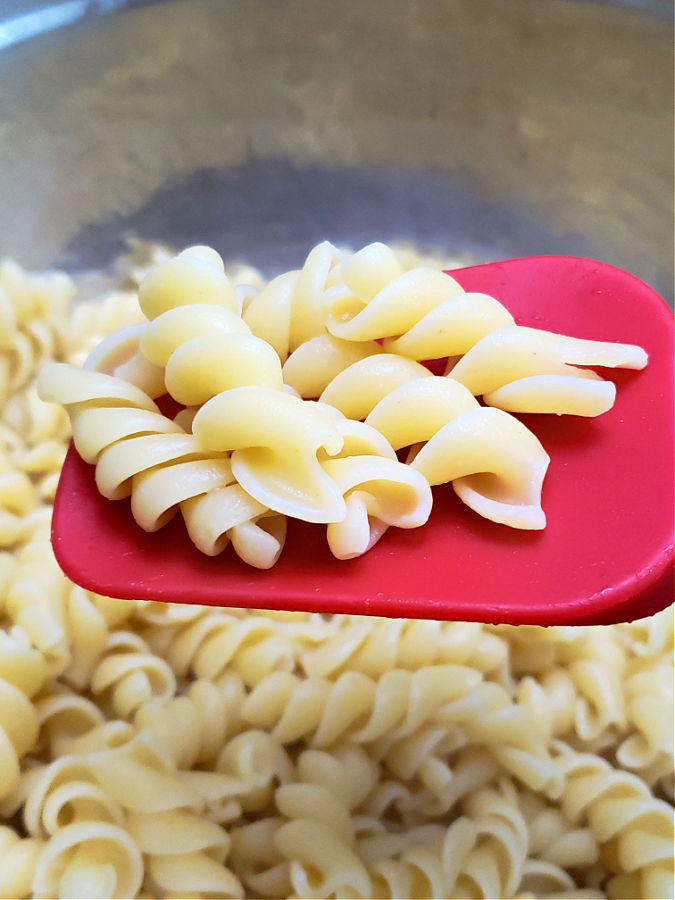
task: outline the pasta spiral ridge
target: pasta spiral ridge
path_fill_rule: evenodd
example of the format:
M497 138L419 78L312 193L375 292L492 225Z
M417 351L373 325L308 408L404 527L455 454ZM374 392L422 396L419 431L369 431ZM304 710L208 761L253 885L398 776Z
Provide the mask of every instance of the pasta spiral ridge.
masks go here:
M253 686L274 671L291 671L306 646L325 633L325 629L288 627L264 616L255 616L245 619L240 619L221 610L206 608L197 616L177 626L148 630L147 639L151 647L167 660L178 677L185 677L189 673L200 679L215 681L228 670L237 673L247 686Z
M289 272L272 279L250 302L244 314L244 320L254 335L263 339L274 348L283 364L290 353L306 342L324 333L325 310L332 300L343 295L344 291L340 278L344 255L328 242L324 242L314 248L307 257L301 270Z
M152 400L138 388L116 377L59 364L43 367L39 382L42 395L47 400L65 405L71 421L75 446L85 461L96 464L96 479L99 490L110 500L131 496L131 511L140 526L149 531L160 529L181 509L190 536L201 550L211 555L222 551L231 538L236 551L254 565L267 566L273 564L281 550L283 533L272 526L272 541L260 544L256 521L267 514L267 508L256 502L235 484L227 453L204 450L193 435L186 434L179 425L162 415ZM205 502L211 505L215 493L219 513L216 535L203 524Z
M20 761L22 756L28 752L37 741L39 727L36 712L31 699L42 686L47 677L47 667L40 653L31 646L25 633L16 626L8 632L0 630L0 801L17 787L20 776Z
M523 326L511 325L494 331L480 340L458 361L450 366L448 374L468 388L473 394L482 395L486 404L511 412L568 414L591 417L607 412L614 404L616 389L613 383L604 380L592 370L582 366L620 367L639 370L646 366L648 359L644 349L633 345L587 340L557 334Z
M384 244L375 243L361 249L343 266L342 277L348 289L346 295L333 299L328 309L327 328L335 337L358 342L383 339L385 351L416 360L426 360L462 355L487 334L499 327L513 324L513 318L499 302L484 294L466 293L451 276L430 267L420 266L405 272L392 250Z
M653 797L644 782L627 772L614 769L610 763L596 755L576 752L559 741L555 746L559 751L557 763L565 779L561 800L562 811L572 823L587 821L591 832L601 845L611 845L612 852L607 862L617 875L608 885L609 896L626 896L625 890L631 888L642 897L666 897L673 894L673 858L674 830L673 811L667 804Z
M0 262L0 400L4 401L15 392L23 388L32 378L37 367L44 361L60 354L62 333L67 307L74 294L74 284L64 273L47 273L40 275L30 275L14 262L7 260Z
M176 679L173 671L166 661L151 653L150 649L140 636L131 631L116 631L109 635L104 652L90 675L91 692L98 698L100 704L108 707L115 717L131 720L140 707L156 697L170 699L176 691Z
M253 727L268 728L275 737L284 744L302 738L308 738L312 747L323 748L340 739L348 737L358 743L369 743L386 734L396 737L402 737L442 714L447 706L479 684L482 676L475 670L464 666L440 665L420 669L414 672L393 669L375 681L360 673L347 671L334 682L315 677L302 680L291 673L276 672L261 681L249 694L242 707L242 719Z
M424 666L448 663L472 666L485 674L502 671L509 651L503 641L495 635L488 634L476 623L461 623L420 620L351 617L341 628L316 646L305 649L300 658L303 670L310 676L334 678L346 670L361 672L372 678L378 678L393 667L414 670Z
M503 411L480 407L468 390L449 378L430 376L403 384L390 392L369 412L365 422L384 434L395 450L415 444L415 454L410 465L425 476L432 485L451 481L454 491L464 503L486 518L518 528L539 529L545 527L545 515L541 506L541 489L550 459L537 438L518 420Z
M276 807L287 820L275 833L274 842L284 858L289 859L289 878L299 897L327 897L345 892L362 897L371 896L370 878L356 851L356 835L350 812L361 804L372 788L377 778L377 768L367 754L358 746L345 744L336 748L330 753L314 750L305 750L298 759L296 783L278 787L275 796Z
M22 900L31 896L35 869L40 855L44 847L44 842L34 838L22 838L9 827L2 825L0 829L0 858L3 864L0 870L0 897L13 898L17 900Z

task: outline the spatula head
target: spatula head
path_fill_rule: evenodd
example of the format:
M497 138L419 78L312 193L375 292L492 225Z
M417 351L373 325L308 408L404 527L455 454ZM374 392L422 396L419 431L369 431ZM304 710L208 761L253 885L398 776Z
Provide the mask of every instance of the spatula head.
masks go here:
M460 269L451 273L467 291L480 291L498 298L511 312L518 323L583 338L639 344L649 353L649 364L643 372L603 371L619 388L614 409L596 419L535 415L520 417L539 438L552 459L541 499L549 522L543 532L516 531L481 518L462 504L448 484L434 489L434 507L428 525L410 532L391 528L372 550L356 560L339 561L330 554L323 527L290 521L287 541L278 563L269 571L252 570L230 551L211 559L194 548L179 517L154 535L143 532L132 519L128 501L109 502L97 492L93 467L83 463L71 446L65 461L55 503L52 536L55 554L66 575L85 588L116 597L243 607L521 624L605 624L650 615L673 601L673 315L663 301L647 285L619 269L590 260L566 257L534 257Z

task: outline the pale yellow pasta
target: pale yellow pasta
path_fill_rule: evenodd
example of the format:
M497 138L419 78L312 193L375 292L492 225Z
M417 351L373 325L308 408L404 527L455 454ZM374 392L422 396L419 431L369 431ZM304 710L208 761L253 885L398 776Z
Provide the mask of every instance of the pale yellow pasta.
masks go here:
M448 665L421 668L414 673L395 669L387 672L376 682L359 673L346 672L334 682L316 678L302 680L290 673L279 672L269 676L253 689L242 707L242 720L256 727L271 728L274 736L284 743L311 736L311 745L322 748L347 735L359 743L368 743L386 734L394 738L403 737L440 714L438 710L477 685L481 678L479 673L467 667ZM350 697L350 704L345 703L345 697Z
M235 549L249 562L266 568L275 561L283 544L283 530L273 533L271 546L263 529L256 526L257 519L267 514L267 508L255 503L241 490L236 498L220 492L217 499L220 508L219 531L212 533L213 522L201 527L200 503L208 499L209 493L233 483L232 470L226 453L205 451L191 434L186 434L178 424L162 415L152 400L136 386L117 377L60 364L43 368L40 384L43 397L65 405L70 416L75 446L86 461L96 463L96 483L102 494L112 500L131 495L131 510L139 525L150 532L162 528L181 508L190 536L204 553L220 553L231 538ZM262 550L260 536L264 538Z
M244 320L254 334L263 339L272 346L283 364L291 352L307 341L324 333L326 308L334 298L342 296L344 289L339 280L343 255L327 241L312 249L301 270L289 272L273 279L250 301L244 314Z
M202 680L192 683L186 693L180 696L154 696L139 707L134 716L134 725L139 729L150 733L155 743L169 754L178 768L189 769L196 765L212 766L221 750L227 731L227 705L220 691L211 681Z
M539 529L545 527L545 515L541 506L541 489L550 459L537 438L515 418L500 411L479 407L472 394L451 379L432 376L410 382L392 390L375 405L365 421L387 436L395 450L417 444L411 465L428 479L431 485L451 482L455 492L467 505L486 518L518 528Z
M107 897L122 898L136 894L140 887L143 870L143 863L139 849L128 832L120 827L97 821L67 824L48 840L37 861L33 878L33 896L40 898L62 897L75 898Z
M47 667L39 652L31 646L22 630L16 627L8 633L0 632L0 801L15 788L20 776L20 758L31 749L38 737L38 720L31 698L42 685L47 675Z
M645 784L633 775L614 769L607 761L595 755L575 753L559 743L559 764L566 781L561 800L563 813L573 822L587 821L591 832L600 843L614 842L613 860L608 864L617 871L617 877L608 883L608 897L626 896L626 886L630 885L642 897L667 897L673 893L673 844L675 837L673 811L666 803L653 798Z
M393 668L415 669L436 663L468 664L497 678L508 657L508 647L502 640L486 632L476 623L456 623L425 620L385 619L366 618L355 616L345 621L338 632L334 632L316 648L307 648L299 659L306 674L327 677L335 677L346 669L361 671L374 678Z
M381 346L375 342L364 342L358 343L342 340L326 333L310 339L302 344L288 357L282 368L284 383L294 388L302 397L311 399L318 398L335 378L353 363L382 352Z
M316 464L317 453L346 456L344 427L341 441L324 406L308 405L280 393L284 383L278 357L269 344L251 335L242 320L228 306L192 302L184 296L191 291L198 300L207 268L216 283L222 275L222 265L214 252L192 247L171 262L163 264L142 283L141 304L152 321L145 329L133 327L106 340L90 357L86 366L98 371L108 371L156 396L163 390L152 385L155 370L168 391L179 402L196 410L189 413L191 429L204 447L231 451L232 483L215 484L210 490L193 491L195 497L174 497L176 477L184 484L182 463L137 477L131 505L141 526L152 530L164 511L153 511L153 499L166 498L166 509L182 502L188 530L196 545L212 554L221 550L226 533L237 527L231 539L251 542L252 551L240 550L239 555L263 568L271 563L253 558L259 543L273 563L281 551L286 523L273 516L266 530L263 520L268 509L312 521L329 521L328 542L336 557L348 558L365 553L391 524L414 528L427 520L432 497L421 479L395 461L374 465L372 461L326 462L322 469ZM393 456L390 446L373 434L365 452ZM377 487L376 494L363 488L366 482ZM262 436L259 422L264 422L269 434ZM276 421L283 427L272 431L270 423ZM410 499L401 502L406 485ZM288 417L295 419L295 426L288 428ZM324 429L313 438L311 429ZM190 289L191 271L195 282Z
M2 863L0 870L0 897L21 900L32 896L32 887L36 865L44 847L44 842L33 838L21 838L10 828L6 826L0 826L0 859Z
M68 432L58 407L36 402L35 372L23 363L20 377L3 381L6 393L0 418L0 897L181 897L369 896L563 899L673 897L673 611L613 627L535 628L199 607L114 600L75 587L59 572L49 545L50 494L44 479L55 476ZM68 316L60 299L65 282L1 269L13 286L0 323L10 322L25 363L50 349L37 343L29 323L36 323L53 337L59 358L80 365L106 335L127 326L140 326L117 362L123 366L149 332L134 291L112 293L102 302L82 303ZM376 429L333 413L329 417L343 443L333 460L341 463L381 456L394 461L392 446ZM133 260L119 267L127 289L152 267L175 258L170 251L137 243ZM263 286L260 274L227 268L236 308L248 309ZM18 351L0 349L0 373L19 373ZM335 256L324 285L330 290L338 282L349 252ZM396 252L396 264L407 270L420 264L411 251ZM379 344L354 343L368 357L388 356ZM194 406L179 417L178 432L190 435ZM339 353L328 360L318 379L333 378ZM334 344L320 329L314 347ZM144 417L150 410L126 407L126 415ZM99 354L123 346L119 334ZM216 318L242 321L232 308ZM329 455L320 448L315 459L323 467ZM312 341L295 358L311 358Z
M256 386L234 388L215 396L201 407L193 422L193 432L201 445L210 450L229 451L233 473L237 481L254 499L277 512L315 522L340 521L344 516L345 510L341 492L319 464L317 454L321 448L331 455L340 451L343 441L334 424L332 416L314 405L308 404L279 390Z
M585 340L516 325L493 331L477 343L449 369L450 376L465 385L472 393L483 396L485 403L508 411L567 414L586 416L599 415L613 407L616 389L613 383L605 381L592 370L580 366L620 367L642 370L647 363L647 355L642 348L632 345Z
M623 740L617 751L617 759L625 768L640 771L649 784L672 773L673 743L674 737L668 718L658 714L663 704L673 707L673 680L670 676L671 655L665 654L654 665L645 670L640 668L626 678L623 688L626 701L626 716L635 732Z
M153 650L168 660L173 670L182 678L190 672L197 678L215 681L228 669L237 672L247 685L255 685L274 670L292 670L302 652L311 645L315 632L319 641L326 629L301 629L291 624L285 625L263 616L241 619L222 610L207 607L201 609L198 615L184 623L177 623L174 627L162 628L155 626L148 630L147 639Z
M360 420L365 419L374 406L396 388L411 381L431 376L429 370L417 363L392 354L382 354L369 356L352 364L332 379L322 393L319 399L324 404L332 406L351 419Z
M53 357L60 352L63 327L65 323L67 307L74 294L74 284L64 273L27 274L18 264L10 260L0 261L0 401L4 402L16 391L24 387L35 374L35 369L45 360Z

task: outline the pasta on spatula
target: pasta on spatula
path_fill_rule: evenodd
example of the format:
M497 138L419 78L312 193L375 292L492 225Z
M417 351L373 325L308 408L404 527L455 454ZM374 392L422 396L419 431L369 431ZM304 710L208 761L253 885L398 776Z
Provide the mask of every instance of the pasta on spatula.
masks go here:
M450 276L429 266L405 267L389 246L374 243L351 255L324 242L312 250L301 270L280 276L261 288L231 285L219 255L209 247L192 247L149 268L139 287L139 305L148 320L111 333L90 355L81 371L65 365L45 369L39 384L43 399L65 404L72 421L76 447L86 461L96 463L98 488L111 500L130 495L133 516L144 530L157 531L181 509L191 540L207 555L218 554L231 539L241 558L262 569L273 565L282 550L287 517L327 525L328 545L342 559L364 554L392 525L411 529L425 524L432 510L431 486L450 482L459 498L481 516L514 528L540 530L547 524L540 497L550 458L539 441L510 411L598 415L612 406L616 389L585 365L644 367L647 355L638 347L577 339L518 325L502 303L486 294L467 292ZM170 419L152 402L166 393L183 408ZM435 376L420 360L449 357L445 376ZM409 448L405 464L395 453Z
M642 620L610 626L497 626L476 622L288 612L198 605L198 584L187 604L113 599L76 585L59 570L49 538L54 481L67 447L69 420L62 408L40 401L35 392L36 367L46 358L78 367L107 333L140 323L147 332L131 281L115 284L115 293L67 312L58 298L73 291L68 280L32 276L0 263L0 300L15 318L10 341L0 344L0 761L0 897L268 898L334 896L446 898L664 898L673 896L673 608ZM195 406L165 417L139 383L135 389L114 370L139 353L134 342L97 372L94 364L59 392L70 399L79 448L93 463L104 447L129 437L190 438ZM343 443L334 457L319 448L318 465L353 464L396 460L391 444L416 447L465 414L484 410L468 389L449 379L448 397L415 397L423 434L414 420L396 419L388 396L376 401L384 432L324 407ZM180 504L197 506L210 541L234 544L249 528L285 526L285 515L257 519L257 503L234 481ZM376 534L382 521L359 515L381 482L360 481L344 493L348 550ZM131 280L173 257L165 248L138 247L125 270ZM260 288L263 276L241 266L229 280L241 296L239 276ZM149 470L169 482L180 461ZM226 507L220 492L233 491L241 501ZM228 454L211 453L227 475ZM424 377L424 391L435 392L437 378ZM422 390L415 378L396 390ZM169 355L151 361L162 373ZM450 593L456 586L451 573L442 586Z

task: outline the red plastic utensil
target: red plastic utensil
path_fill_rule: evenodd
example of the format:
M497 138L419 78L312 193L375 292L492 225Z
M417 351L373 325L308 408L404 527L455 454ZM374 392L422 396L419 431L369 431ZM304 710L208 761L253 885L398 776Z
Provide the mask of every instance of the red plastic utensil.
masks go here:
M649 364L643 372L603 370L618 386L615 408L595 420L534 414L520 417L536 433L552 459L542 495L548 523L544 532L521 532L486 521L463 505L448 485L434 489L434 508L428 525L410 532L392 528L368 554L351 561L336 561L327 548L324 528L293 521L279 563L269 571L251 570L230 550L215 559L204 556L191 543L179 516L157 534L144 533L133 521L128 501L109 502L96 491L93 467L83 463L71 446L65 462L54 507L52 542L57 559L66 574L81 586L109 596L241 607L493 622L548 624L606 624L652 614L673 601L674 450L673 445L673 315L661 298L642 281L616 268L587 259L564 257L534 257L466 268L451 273L466 290L483 292L498 298L521 324L585 338L639 344L649 353Z

